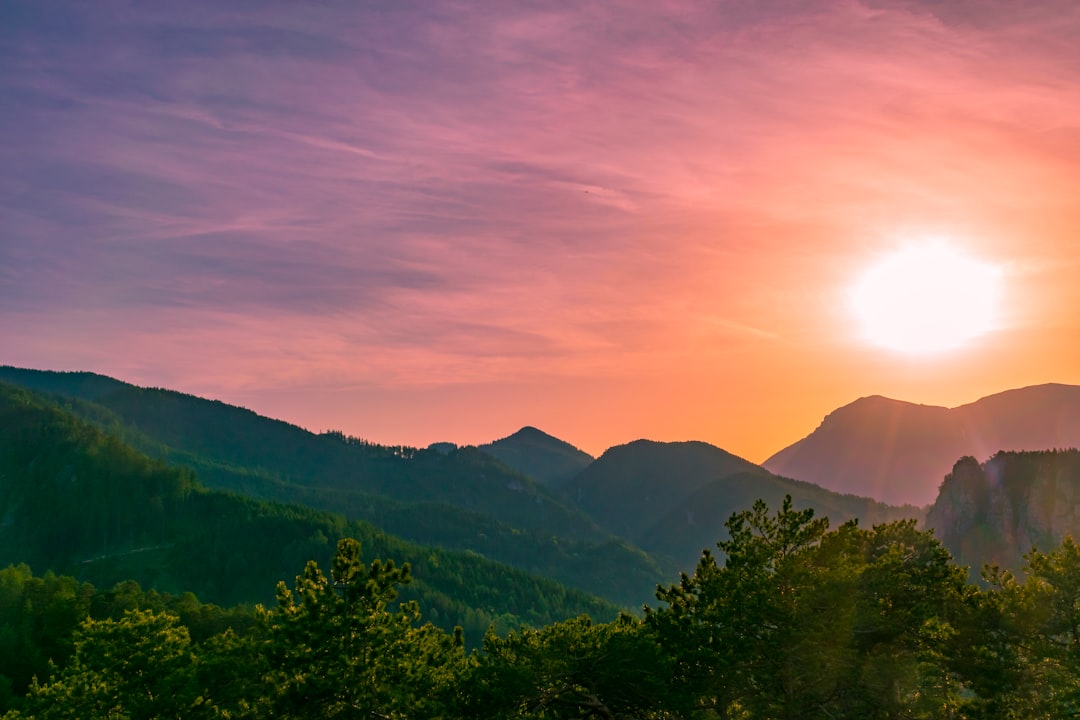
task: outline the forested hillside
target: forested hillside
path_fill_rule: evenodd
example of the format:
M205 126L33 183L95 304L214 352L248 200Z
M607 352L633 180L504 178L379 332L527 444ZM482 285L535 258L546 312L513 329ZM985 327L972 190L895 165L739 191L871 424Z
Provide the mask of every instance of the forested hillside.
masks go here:
M123 435L130 430L132 445L152 441L148 451L164 449L181 460L197 457L219 466L241 468L309 487L356 491L410 501L422 499L484 512L519 527L542 530L571 538L598 538L604 536L589 518L556 495L476 449L467 447L449 454L406 447L376 445L338 433L313 434L291 424L259 416L249 410L164 389L142 388L90 373L58 373L2 367L0 379L44 392L90 401L100 408L72 405L71 410L98 422L114 422L113 434Z
M430 617L446 627L462 625L474 640L493 622L508 628L523 622L539 624L585 612L612 618L615 606L587 594L471 554L413 544L393 537L367 523L308 508L256 500L202 488L191 471L157 462L29 391L0 383L0 564L26 563L37 571L53 570L105 587L130 578L149 588L178 593L191 590L204 600L227 605L272 600L274 583L294 576L309 558L327 562L338 539L347 536L361 540L366 558L391 557L412 563L414 578L407 597L421 599Z
M0 379L52 394L70 411L169 466L193 468L204 487L234 491L253 498L300 504L368 522L411 541L471 552L603 596L628 607L646 602L665 573L657 562L639 549L605 531L569 500L472 447L448 452L376 445L337 433L314 434L293 425L259 416L248 410L171 391L141 388L93 373L60 373L0 367Z
M480 450L497 458L507 465L546 485L558 488L568 483L592 463L593 457L570 444L531 426L523 428L507 437L479 446Z
M489 633L478 651L467 652L459 636L424 622L425 606L396 603L398 589L409 586L410 572L391 563L363 562L357 541L342 539L330 564L309 563L293 584L280 583L275 603L248 616L200 607L195 598L148 598L136 592L101 594L68 578L33 578L23 569L0 570L0 626L41 629L19 647L56 664L24 692L27 655L0 657L0 672L14 672L0 701L4 720L108 717L259 718L393 718L674 720L681 719L797 720L1067 718L1080 709L1080 640L1076 592L1080 584L1080 547L1070 540L1045 553L1029 554L1026 579L996 573L985 590L972 585L933 535L904 520L867 529L850 522L830 531L828 521L792 507L788 498L774 514L762 502L729 518L722 562L706 551L693 574L661 590L644 615L599 623L584 616L505 634Z
M650 598L657 583L675 572L691 569L701 547L724 535L723 523L730 513L761 497L774 504L790 493L798 507L816 506L841 521L857 516L870 523L921 515L916 507L895 508L860 497L839 495L810 484L778 477L746 460L703 442L661 443L643 440L612 448L594 461L571 445L530 427L480 449L471 447L430 449L378 446L334 431L320 435L232 406L171 391L141 388L91 373L60 373L0 367L0 378L53 394L68 409L170 466L193 468L202 484L256 498L306 505L365 521L414 542L469 551L607 598L624 606L638 606ZM488 452L507 458L514 470Z
M868 524L922 516L918 508L889 506L864 497L837 494L812 484L779 477L754 464L704 442L663 443L641 440L610 449L564 488L568 495L594 516L600 524L660 558L672 571L691 568L702 548L725 536L724 523L730 514L753 503L758 498L777 505L787 495L793 496L796 507L816 507L841 523L855 517Z
M19 564L0 569L0 714L9 709L29 688L34 677L44 681L55 670L64 668L71 655L73 637L83 620L120 620L128 610L146 610L175 616L193 640L203 641L231 630L242 635L251 632L257 622L251 606L222 607L203 603L192 593L172 594L143 589L134 581L124 581L105 591L73 577L48 572L35 576L27 565Z

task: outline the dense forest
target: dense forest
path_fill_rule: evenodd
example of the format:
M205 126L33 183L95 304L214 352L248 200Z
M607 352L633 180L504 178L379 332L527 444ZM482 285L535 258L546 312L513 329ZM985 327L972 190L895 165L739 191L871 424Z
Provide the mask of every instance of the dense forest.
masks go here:
M661 443L642 440L611 448L594 461L568 444L530 427L481 448L444 445L439 450L377 445L336 431L319 434L230 405L169 390L140 387L89 372L56 372L0 367L0 380L25 387L140 452L167 465L192 470L202 486L259 499L305 506L368 522L393 535L420 544L470 552L605 598L619 605L636 607L651 600L657 583L693 567L701 548L716 541L729 514L760 499L776 504L790 494L798 507L812 507L839 522L856 517L868 523L922 516L919 508L889 506L866 498L833 493L811 484L780 477L716 447L700 442Z
M380 446L336 432L319 434L227 404L167 390L142 388L92 373L60 373L0 367L0 379L32 391L35 398L89 424L142 454L168 465L193 472L203 487L281 503L297 504L367 522L403 539L453 550L466 550L624 605L639 605L651 597L654 586L675 571L628 542L605 531L568 499L474 448L457 448L448 453L407 447Z
M0 382L0 565L26 563L32 568L66 574L105 588L127 579L171 593L193 592L205 600L224 605L272 601L275 582L293 576L308 559L328 562L340 537L353 537L362 541L367 557L405 557L412 563L415 580L405 591L407 598L423 601L428 617L447 629L463 625L470 642L477 644L491 622L504 629L523 623L542 624L584 612L601 618L615 618L619 606L552 581L489 560L477 554L409 543L363 521L347 521L343 516L300 506L268 502L203 488L190 470L154 460L33 393Z
M538 482L475 448L414 449L377 446L339 433L316 435L238 408L166 391L147 390L86 373L1 371L48 385L49 395L0 382L0 569L0 650L0 718L524 718L669 719L862 718L1051 719L1080 716L1080 549L1076 542L1080 452L999 453L983 464L963 457L945 478L926 531L896 508L780 478L707 444L637 442L611 449L564 484ZM509 462L559 466L571 451L536 431L502 440ZM680 576L667 564L697 538L711 546ZM646 584L656 589L644 606L632 601ZM742 507L721 524L712 518L732 505Z
M479 650L467 651L459 630L449 632L423 620L419 604L398 599L412 576L408 565L362 560L359 541L342 538L327 570L310 561L292 585L279 584L274 605L228 611L200 604L193 596L162 596L126 583L105 594L67 577L33 577L24 566L0 571L0 637L6 720L22 718L602 718L787 718L1066 718L1080 713L1080 547L1070 539L1052 551L1028 554L1026 580L988 567L984 586L973 585L931 534L904 520L865 529L851 521L833 530L810 510L794 511L789 500L774 514L762 502L728 519L729 539L717 544L724 561L705 551L695 572L658 591L656 606L600 624L585 616L502 634L490 631Z

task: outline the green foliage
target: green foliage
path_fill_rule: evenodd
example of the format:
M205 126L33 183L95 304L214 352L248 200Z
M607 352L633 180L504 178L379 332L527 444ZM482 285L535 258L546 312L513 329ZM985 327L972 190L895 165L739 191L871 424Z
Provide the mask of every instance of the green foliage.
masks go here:
M64 660L73 650L72 635L89 611L93 591L89 585L79 583L70 577L59 577L51 573L35 578L26 564L0 570L0 676L3 680L0 684L0 711L12 705L16 697L24 694L35 674L45 676L51 662Z
M1064 718L1080 716L1080 546L1069 536L1059 546L1046 554L1035 549L1027 555L1027 579L1021 583L1010 572L988 567L984 577L992 588L979 596L977 621L971 625L965 646L967 670L979 695L978 706L986 717L1017 718Z
M542 718L547 719L593 717L614 718L659 717L679 704L671 688L671 658L659 645L651 629L635 618L624 615L613 622L597 625L584 616L537 630L526 629L503 636L489 632L476 662L462 682L464 705L458 709L459 716L481 718Z
M418 605L406 602L391 610L398 586L409 581L409 567L374 561L368 566L361 561L359 542L344 538L338 545L329 579L314 562L309 563L291 591L283 583L279 585L277 610L263 613L270 637L266 651L270 668L266 701L274 718L435 717L453 689L453 682L466 660L460 631L451 636L430 624L421 625Z
M233 628L219 618L209 623L191 595L165 598L128 583L102 594L69 578L34 578L24 566L0 571L0 624L31 639L21 647L45 662L49 680L32 680L21 702L8 705L4 720L27 718L469 718L502 720L594 718L598 720L916 718L983 720L1055 719L1076 716L1080 697L1080 547L1069 538L1053 551L1029 553L1026 581L993 567L986 570L987 590L971 584L932 535L905 521L863 529L851 521L832 531L809 510L794 510L789 498L774 515L763 502L729 518L722 565L706 550L695 573L658 592L661 605L640 618L624 615L604 624L583 616L532 629L487 633L481 648L467 655L460 630L449 633L421 618L419 604L401 598L413 578L410 566L362 558L360 541L338 541L328 575L310 561L291 587L279 583L274 609L257 608L258 622Z
M912 520L861 530L852 522L828 534L826 520L813 518L813 510L795 511L789 497L773 518L762 502L728 520L729 539L718 544L727 559L722 566L706 551L693 577L684 575L679 584L659 591L658 598L669 606L648 612L647 620L679 660L678 680L704 709L724 717L804 718L938 717L957 708L959 687L941 660L967 592L965 577L931 535L916 530Z
M409 587L407 599L422 600L436 623L448 629L460 624L476 644L492 621L511 628L523 623L542 624L584 613L605 619L616 617L616 605L472 554L408 544L368 524L308 508L265 502L201 488L187 470L165 466L31 393L0 383L0 518L0 563L25 562L109 587L127 579L170 593L193 592L201 598L225 605L271 601L273 585L312 558L328 562L340 537L358 537L370 554L409 559L416 579Z
M414 448L381 446L334 432L315 435L295 426L256 415L248 410L171 391L140 388L91 373L57 373L0 367L0 379L55 395L64 408L151 457L196 471L201 485L265 500L298 504L367 521L392 534L422 544L475 552L486 557L632 607L646 601L665 574L654 559L629 543L607 534L565 498L475 448L459 448L448 454ZM332 547L320 551L327 557Z
M0 686L6 689L0 696L0 712L18 706L35 677L44 679L52 672L65 669L75 651L77 634L87 621L121 620L127 613L142 612L175 616L191 638L197 641L217 637L229 632L246 633L255 627L255 617L249 608L241 607L226 610L214 605L200 603L194 594L172 595L142 590L137 583L127 581L108 591L98 591L91 585L67 576L58 576L50 572L40 577L34 576L26 564L0 569Z
M189 634L175 616L135 610L127 612L120 620L85 620L75 635L75 653L72 661L46 684L33 684L27 699L25 714L44 720L67 718L190 718L196 703L194 683L194 663Z
M338 545L329 579L313 561L308 563L292 590L280 584L276 610L258 609L260 624L242 637L229 629L196 644L177 615L130 609L119 619L85 619L74 634L74 655L64 668L55 670L47 683L33 682L21 709L4 718L264 718L441 717L456 693L456 682L468 663L460 630L451 635L430 624L421 624L416 603L394 604L399 586L409 582L409 569L378 561L363 563L358 541L344 538Z

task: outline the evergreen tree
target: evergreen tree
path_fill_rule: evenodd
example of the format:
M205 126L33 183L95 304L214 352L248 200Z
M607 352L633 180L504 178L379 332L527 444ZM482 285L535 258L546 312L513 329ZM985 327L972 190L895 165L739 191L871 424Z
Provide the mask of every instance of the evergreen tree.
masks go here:
M194 660L187 631L173 615L136 610L127 612L120 620L86 620L76 634L74 659L45 685L32 684L25 711L27 716L45 720L76 718L111 718L137 720L150 720L156 718L187 718L195 716L201 700L194 691Z
M638 619L624 615L612 623L596 624L584 616L536 630L527 629L501 636L492 631L487 634L476 664L463 681L464 706L458 711L462 717L511 719L540 718L547 720L581 718L612 720L667 717L675 709L688 709L673 690L671 679L672 658L659 645L653 632Z
M946 662L955 619L963 612L967 588L964 574L929 533L917 531L913 522L903 521L864 530L852 522L829 534L826 520L814 518L812 510L794 511L788 497L774 518L760 500L752 510L734 515L727 523L731 539L718 544L726 559L722 566L706 550L693 576L683 576L679 584L659 591L658 598L668 606L648 611L647 620L677 664L676 680L702 710L720 718L949 718L958 708L962 688Z
M270 667L265 679L265 714L277 718L394 718L439 716L438 708L453 689L453 679L465 657L460 631L451 636L430 624L421 624L417 603L408 601L392 607L399 586L409 582L409 566L374 560L369 566L360 560L360 544L352 538L339 541L329 578L312 562L308 563L292 590L279 583L277 609L262 612L269 636L265 650Z

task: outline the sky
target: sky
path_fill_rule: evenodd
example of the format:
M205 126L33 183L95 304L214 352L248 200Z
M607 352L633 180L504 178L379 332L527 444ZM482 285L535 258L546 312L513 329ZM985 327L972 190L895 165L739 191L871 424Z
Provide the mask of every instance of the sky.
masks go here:
M0 365L101 372L126 381L220 399L318 431L334 429L383 444L484 443L532 424L593 454L634 439L703 440L757 462L810 433L829 411L869 394L950 407L1010 388L1047 382L1080 383L1080 5L1071 0L720 0L712 2L272 2L157 2L6 0L0 4ZM1001 270L1000 311L993 329L948 352L914 356L868 343L851 304L852 289L871 266L894 251L929 241L944 243Z

